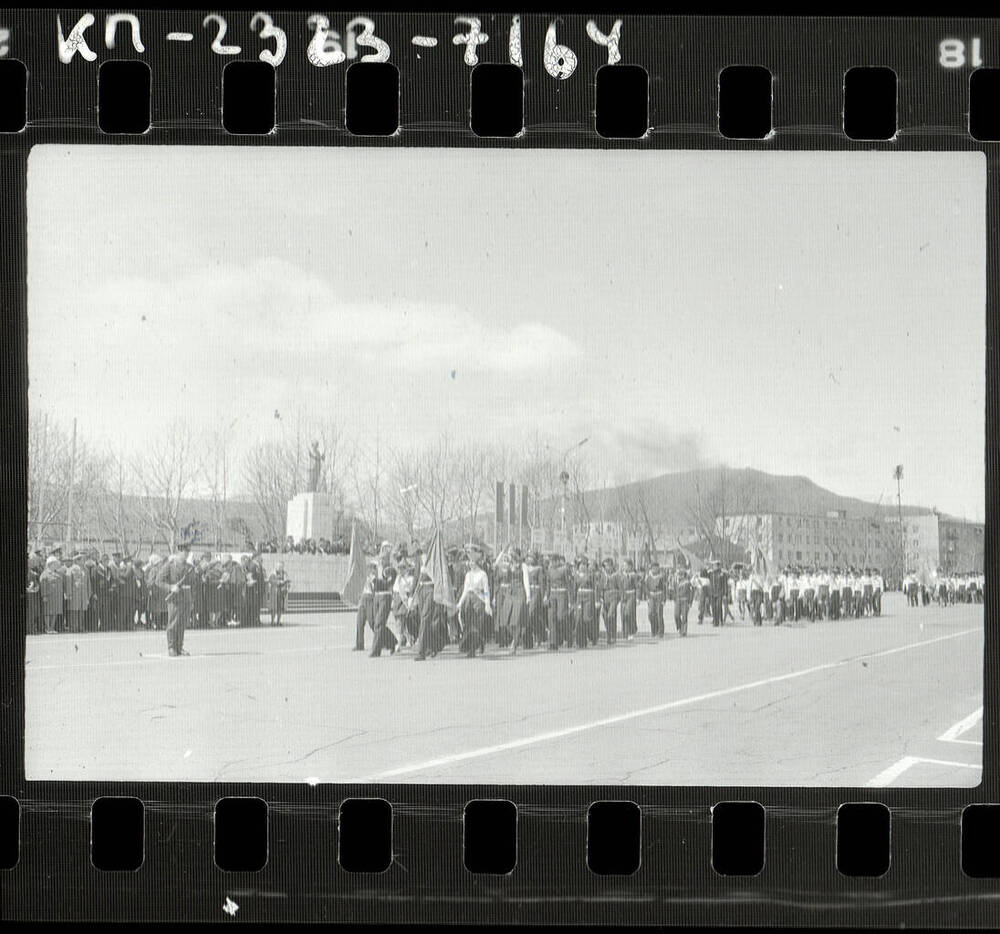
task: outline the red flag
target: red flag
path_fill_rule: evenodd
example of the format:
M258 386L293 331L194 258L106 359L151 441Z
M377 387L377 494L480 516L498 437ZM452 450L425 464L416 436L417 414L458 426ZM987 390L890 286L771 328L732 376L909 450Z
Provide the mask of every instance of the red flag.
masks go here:
M356 524L352 522L352 528L349 563L345 582L342 591L342 599L347 605L355 606L359 603L366 579L366 565L365 556L357 541L356 530Z
M448 568L443 546L441 541L440 530L436 528L425 557L423 568L433 581L434 585L434 602L453 611L456 607L456 602L449 579Z

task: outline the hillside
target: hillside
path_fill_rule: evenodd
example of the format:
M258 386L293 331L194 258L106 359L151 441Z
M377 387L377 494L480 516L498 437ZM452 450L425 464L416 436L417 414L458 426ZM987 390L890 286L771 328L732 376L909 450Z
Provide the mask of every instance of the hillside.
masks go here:
M699 494L703 509L730 515L745 513L794 513L806 515L823 515L830 510L843 510L850 518L897 513L895 503L876 504L838 494L819 486L806 477L774 475L750 468L715 467L665 475L608 489L586 491L583 495L587 510L593 519L612 513L624 503L637 510L644 505L651 523L669 528L680 528L691 524L692 513L698 510ZM930 514L930 508L904 505L902 510L905 515Z

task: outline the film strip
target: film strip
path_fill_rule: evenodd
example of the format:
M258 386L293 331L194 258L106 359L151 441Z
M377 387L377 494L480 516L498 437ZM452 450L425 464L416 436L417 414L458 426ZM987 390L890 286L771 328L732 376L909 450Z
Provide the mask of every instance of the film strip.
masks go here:
M8 919L988 926L998 921L996 497L997 143L1000 138L1000 32L993 20L247 11L74 10L0 14L0 155L4 171L5 523L0 887Z

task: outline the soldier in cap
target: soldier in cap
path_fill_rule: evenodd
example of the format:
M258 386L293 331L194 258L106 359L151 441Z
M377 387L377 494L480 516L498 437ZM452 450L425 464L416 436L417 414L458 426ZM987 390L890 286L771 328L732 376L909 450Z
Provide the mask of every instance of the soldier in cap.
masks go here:
M168 649L168 655L172 657L185 656L190 654L182 648L186 629L190 626L193 604L190 579L194 569L187 559L190 551L190 546L182 541L174 554L157 569L154 585L161 593L167 608L167 618L166 637Z
M595 576L589 565L589 560L584 554L577 559L577 569L574 576L575 598L575 639L577 648L586 648L588 641L597 642L595 631L597 620L595 599Z
M571 642L572 638L568 629L569 621L568 613L570 594L571 572L561 554L553 554L549 572L545 579L546 597L549 613L549 650L557 650L563 641Z
M622 629L626 640L633 640L637 633L637 602L641 597L644 577L635 570L635 561L631 558L626 558L624 570L620 572L622 587Z
M597 600L604 618L607 644L615 644L617 640L617 624L618 610L622 599L623 583L622 576L616 568L614 559L609 556L603 559L601 570L596 574L596 590Z
M650 624L651 635L657 638L663 638L665 634L663 612L667 583L666 576L660 566L658 561L655 557L650 560L650 565L642 584L642 591L647 603L647 612Z
M686 567L677 568L676 575L674 605L674 617L676 630L682 637L687 635L688 617L694 593L693 586L689 571Z

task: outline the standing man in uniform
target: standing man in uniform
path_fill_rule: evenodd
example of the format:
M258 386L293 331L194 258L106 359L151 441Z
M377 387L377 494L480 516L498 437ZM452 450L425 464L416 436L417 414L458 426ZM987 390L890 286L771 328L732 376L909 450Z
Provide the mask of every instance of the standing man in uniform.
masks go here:
M183 647L185 630L190 624L193 605L191 579L194 569L187 559L191 548L185 543L181 543L175 553L159 566L154 583L161 592L167 608L167 618L166 637L169 656L174 657L190 655Z

